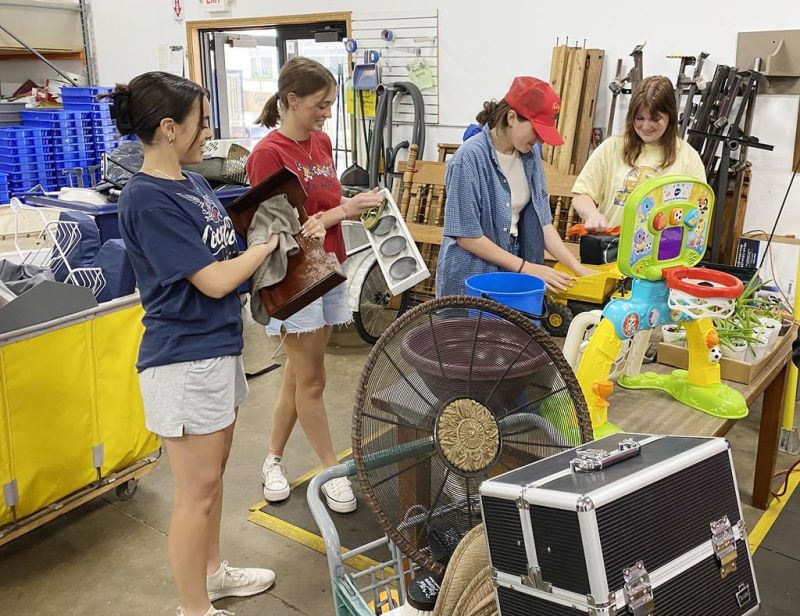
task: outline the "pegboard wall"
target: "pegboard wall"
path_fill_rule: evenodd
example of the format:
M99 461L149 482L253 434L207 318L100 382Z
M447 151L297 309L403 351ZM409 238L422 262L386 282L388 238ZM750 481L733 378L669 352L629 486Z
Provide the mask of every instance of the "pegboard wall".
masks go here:
M410 68L420 60L428 64L433 78L431 88L422 89L425 106L425 121L427 125L439 124L439 93L438 10L421 10L353 13L351 21L352 37L357 41L358 49L351 57L351 61L362 62L364 50L377 50L380 54L379 66L383 83L409 81ZM413 123L414 106L408 96L402 96L395 105L392 119L397 123ZM391 41L385 40L384 31L391 33Z

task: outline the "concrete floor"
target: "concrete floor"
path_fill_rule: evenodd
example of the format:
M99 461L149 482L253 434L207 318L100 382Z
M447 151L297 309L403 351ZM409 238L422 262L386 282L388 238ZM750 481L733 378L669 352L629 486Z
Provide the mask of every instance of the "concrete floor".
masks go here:
M0 614L23 616L79 615L106 616L174 615L178 603L166 559L166 539L171 501L171 480L166 461L141 482L133 499L121 503L112 494L94 501L0 548ZM242 407L226 477L223 529L223 557L237 565L268 566L277 572L277 583L272 591L253 598L221 600L216 606L234 610L238 616L316 616L333 613L326 562L322 555L247 521L248 509L261 499L259 471L264 456L272 406L283 373L277 370L250 381L250 397ZM351 329L334 334L327 356L328 386L325 394L334 443L338 452L350 446L350 419L357 380L370 349ZM730 434L743 502L749 502L760 408L754 408L749 418L738 423ZM246 328L245 365L250 373L268 365L277 344L253 323ZM290 480L314 468L318 463L299 427L289 444L286 455ZM751 530L761 513L745 504L745 518ZM788 458L778 460L782 469Z

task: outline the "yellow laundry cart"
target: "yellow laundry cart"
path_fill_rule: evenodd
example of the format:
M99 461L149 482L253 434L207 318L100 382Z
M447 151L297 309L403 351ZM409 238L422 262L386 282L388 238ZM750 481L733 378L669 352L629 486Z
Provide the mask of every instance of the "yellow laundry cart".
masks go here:
M131 497L139 478L151 471L159 459L160 444L156 436L146 430L135 365L143 328L141 321L143 312L138 295L130 295L60 318L0 334L0 507L0 545L105 492L115 489L121 498Z

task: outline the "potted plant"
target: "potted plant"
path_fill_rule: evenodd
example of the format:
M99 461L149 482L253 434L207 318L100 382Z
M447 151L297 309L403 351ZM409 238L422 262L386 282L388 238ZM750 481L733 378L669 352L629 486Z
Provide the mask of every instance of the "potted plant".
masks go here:
M753 277L745 286L742 293L735 303L733 315L728 318L714 320L718 333L723 356L738 359L755 364L767 355L773 343L777 340L782 324L775 316L780 314L780 306L775 302L757 295L764 285L757 277ZM746 347L745 353L741 353L743 342Z
M726 338L720 337L720 345L722 356L726 358L744 362L746 359L746 355L749 345L746 339L734 337Z

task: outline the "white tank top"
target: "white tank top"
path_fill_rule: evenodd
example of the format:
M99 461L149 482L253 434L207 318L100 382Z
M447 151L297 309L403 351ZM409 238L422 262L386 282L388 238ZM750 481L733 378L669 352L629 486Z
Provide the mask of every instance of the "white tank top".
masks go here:
M510 203L498 204L502 207L506 207L511 209L511 222L510 233L513 237L518 235L518 224L521 212L529 202L531 198L530 187L524 169L521 156L517 151L511 154L506 154L496 151L500 167L509 185L511 196Z

